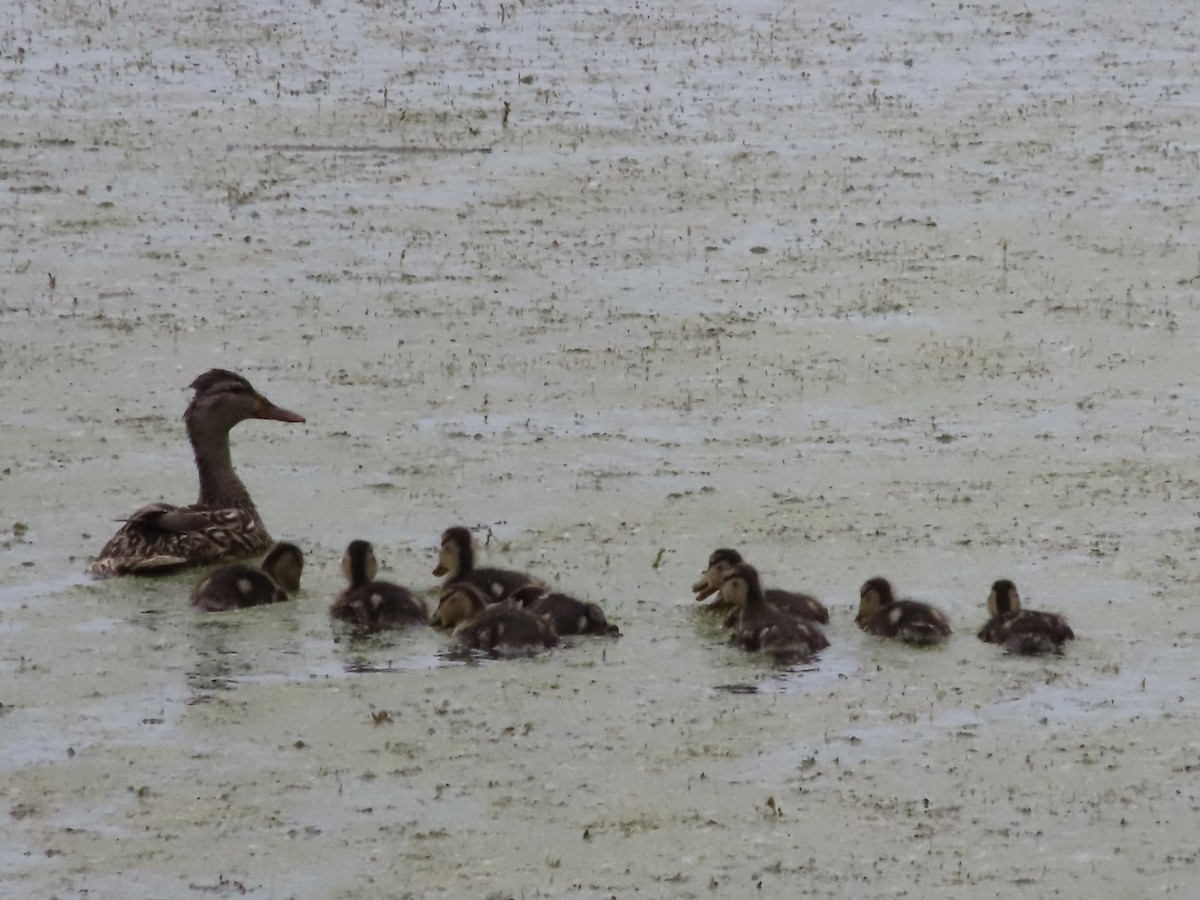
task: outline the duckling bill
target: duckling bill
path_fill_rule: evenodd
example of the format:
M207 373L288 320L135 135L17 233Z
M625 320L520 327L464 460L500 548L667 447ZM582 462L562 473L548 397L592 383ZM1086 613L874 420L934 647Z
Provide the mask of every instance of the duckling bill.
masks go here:
M978 634L979 640L1003 646L1008 653L1019 655L1034 655L1062 651L1065 642L1074 639L1074 634L1065 617L1059 614L1023 609L1016 586L1011 580L1001 579L993 583L987 602L988 611L991 617Z
M876 577L865 582L860 590L860 607L855 621L861 629L869 633L916 645L932 645L942 642L952 633L948 619L942 612L927 604L909 599L899 600L895 598L892 587L887 579Z

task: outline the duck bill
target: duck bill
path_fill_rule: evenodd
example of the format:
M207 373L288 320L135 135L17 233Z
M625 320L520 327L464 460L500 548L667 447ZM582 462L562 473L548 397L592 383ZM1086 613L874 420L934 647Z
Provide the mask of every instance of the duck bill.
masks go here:
M306 421L304 416L273 404L267 398L260 396L257 408L254 414L254 418L273 420L294 423L302 423Z
M712 585L707 579L703 579L694 585L692 589L695 593L694 600L698 602L706 599L717 591L719 587Z
M448 570L447 566L443 563L439 562L435 568L432 573L435 576L443 576L447 574Z

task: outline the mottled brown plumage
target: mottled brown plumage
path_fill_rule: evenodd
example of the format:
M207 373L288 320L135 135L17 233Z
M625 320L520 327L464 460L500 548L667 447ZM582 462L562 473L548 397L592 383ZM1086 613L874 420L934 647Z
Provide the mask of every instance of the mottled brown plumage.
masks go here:
M860 590L860 604L856 622L862 630L875 635L896 639L913 645L932 645L944 640L952 633L949 621L943 613L925 603L906 599L896 600L891 584L885 578L873 578L865 582Z
M252 418L304 423L304 417L276 406L256 391L243 376L215 368L197 377L190 386L196 392L183 415L199 476L199 497L195 505L180 507L153 502L135 512L104 547L89 569L95 575L158 574L184 567L241 559L265 551L272 543L246 488L232 466L228 434L237 423Z
M286 601L289 593L298 590L303 564L302 552L292 543L280 542L273 546L257 569L241 564L222 566L205 576L195 587L191 595L191 604L202 610L212 612L233 610Z
M465 527L455 526L445 530L441 536L438 563L432 573L436 576L444 576L443 587L465 582L472 584L481 590L489 603L499 602L524 585L532 584L541 585L541 581L523 572L490 567L475 568L475 550L470 532Z
M991 617L978 634L980 640L1001 645L1011 654L1034 655L1062 651L1065 641L1074 639L1074 633L1064 616L1057 614L1023 609L1016 586L1012 581L1003 578L992 585L987 604Z
M574 634L620 636L620 630L616 625L609 622L601 607L594 603L589 603L563 593L548 592L540 586L527 585L516 590L510 598L514 604L536 615L547 619L559 636Z
M777 608L768 601L761 587L758 574L752 566L742 563L734 565L729 569L721 586L722 598L733 606L736 619L733 625L733 643L748 650L804 658L827 647L828 641L818 624L792 615Z
M336 599L329 610L333 618L347 621L366 631L401 628L428 622L427 611L423 601L401 586L375 579L378 567L372 545L363 539L350 542L343 558L342 567L349 584Z
M808 594L775 588L768 588L763 591L765 599L776 608L791 615L827 625L829 619L828 610L818 599ZM701 601L720 591L723 582L734 567L745 562L738 551L728 548L719 548L710 555L707 567L699 580L692 587L696 601ZM735 610L726 621L726 627L733 627L736 615ZM726 605L719 594L713 607Z
M447 587L430 622L439 627L452 628L455 636L465 647L484 651L496 656L512 656L533 654L557 645L557 636L549 621L518 607L511 602L489 603L483 591L471 583L463 582Z

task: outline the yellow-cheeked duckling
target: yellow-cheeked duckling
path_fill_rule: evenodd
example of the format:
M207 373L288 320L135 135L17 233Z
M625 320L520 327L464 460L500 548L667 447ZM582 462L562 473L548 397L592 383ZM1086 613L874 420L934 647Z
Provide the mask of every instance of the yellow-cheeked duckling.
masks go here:
M483 592L489 603L496 603L509 596L514 590L529 584L541 584L538 579L518 571L489 567L475 568L475 549L470 532L464 527L456 526L447 529L442 533L437 567L432 571L435 576L444 576L443 587L447 588L451 585L464 582L472 584Z
M737 619L734 625L733 642L747 650L805 657L829 646L821 627L815 623L789 614L775 607L766 597L761 587L758 574L752 566L742 563L733 566L726 575L721 587L723 598L733 606Z
M549 621L556 633L561 636L571 634L620 636L619 628L608 621L602 609L596 603L589 603L561 593L549 593L542 586L526 585L513 592L509 599L516 605Z
M373 631L428 623L427 612L424 602L405 588L388 582L375 580L378 565L371 543L356 539L349 544L343 558L342 566L349 585L336 599L329 610L331 616L351 623L364 630Z
M550 622L506 601L499 603L489 603L483 591L471 583L464 582L448 585L430 621L434 626L453 629L453 634L466 648L481 650L497 656L529 655L557 645L557 636Z
M273 546L257 569L239 564L220 567L207 575L195 587L191 595L191 603L199 609L211 612L233 610L286 601L289 593L298 590L303 566L303 556L298 547L291 543L279 542Z
M183 416L199 478L199 497L194 505L179 507L164 503L153 503L136 510L103 548L89 570L96 576L166 573L186 566L205 565L247 558L266 551L273 543L244 484L238 478L231 460L229 433L237 424L252 417L301 424L305 417L277 406L256 391L244 377L226 370L212 369L198 376L190 386L195 392Z
M764 589L765 599L782 612L811 621L825 624L829 622L828 610L821 602L811 595L774 588ZM743 564L744 560L738 551L728 548L720 548L710 554L707 567L702 576L692 587L696 601L701 601L720 590L725 579L735 566ZM736 618L736 609L725 622L725 627L732 627ZM724 601L720 598L714 605L722 605Z
M867 580L860 590L860 607L855 621L861 629L869 633L916 645L931 645L941 642L951 634L951 628L948 620L942 612L927 604L909 599L897 600L887 579L878 577Z
M980 640L1001 645L1011 654L1032 655L1050 652L1061 652L1065 641L1074 639L1074 634L1065 617L1059 614L1022 609L1019 594L1014 582L1003 578L992 585L987 604L991 617L978 634Z

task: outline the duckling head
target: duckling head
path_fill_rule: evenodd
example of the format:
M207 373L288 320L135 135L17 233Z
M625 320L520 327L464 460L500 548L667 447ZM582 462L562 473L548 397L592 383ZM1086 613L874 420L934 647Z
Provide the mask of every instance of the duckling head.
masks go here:
M1002 579L994 582L991 588L987 603L989 615L993 616L1004 615L1020 611L1021 607L1019 594L1015 585L1011 580Z
M302 551L294 544L285 542L276 542L261 562L261 569L288 593L298 591L304 563Z
M750 603L762 602L763 596L758 573L750 564L740 563L731 567L721 584L721 598L738 610L742 610Z
M430 620L430 624L436 627L451 628L475 618L485 610L487 605L485 596L479 589L468 583L460 582L450 585L442 595L436 610Z
M882 607L895 602L894 592L887 578L875 577L865 582L860 589L860 605L855 621L860 628L866 628L867 624Z
M343 557L342 564L343 573L351 586L357 586L374 580L378 569L377 561L371 544L364 540L354 540L348 546Z
M724 580L734 566L742 564L743 559L738 551L728 548L719 548L709 555L707 568L702 574L702 578L692 586L696 601L701 601L720 590Z
M452 579L473 571L474 565L474 550L470 532L464 527L457 526L446 529L441 536L438 563L432 573L436 576L448 576Z

